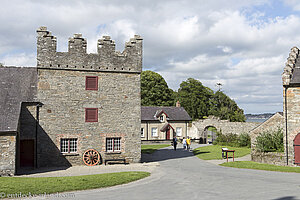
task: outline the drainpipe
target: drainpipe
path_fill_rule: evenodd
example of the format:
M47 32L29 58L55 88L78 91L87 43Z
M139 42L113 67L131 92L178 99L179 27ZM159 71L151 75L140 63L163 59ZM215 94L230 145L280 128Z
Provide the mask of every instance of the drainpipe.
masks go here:
M288 131L287 127L288 129L287 120L287 92L288 86L286 85L284 86L285 90L285 128L286 132L285 130L286 134L286 160L288 166Z
M186 137L188 137L188 122L186 120Z
M38 149L38 135L39 119L39 108L42 107L43 104L42 103L38 103L36 107L36 125L35 130L36 128L35 135L35 162L36 160L35 164L35 168L38 168L38 155L37 157Z
M148 128L149 130L149 126L148 122L146 122L147 136L147 142L149 139L149 133Z

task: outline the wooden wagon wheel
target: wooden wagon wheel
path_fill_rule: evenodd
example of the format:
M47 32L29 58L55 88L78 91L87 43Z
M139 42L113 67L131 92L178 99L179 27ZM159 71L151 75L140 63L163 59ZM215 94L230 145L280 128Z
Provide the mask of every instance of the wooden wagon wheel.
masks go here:
M100 160L100 156L98 152L99 151L97 151L93 149L88 149L90 150L85 151L83 155L83 162L88 166L93 166L98 164Z

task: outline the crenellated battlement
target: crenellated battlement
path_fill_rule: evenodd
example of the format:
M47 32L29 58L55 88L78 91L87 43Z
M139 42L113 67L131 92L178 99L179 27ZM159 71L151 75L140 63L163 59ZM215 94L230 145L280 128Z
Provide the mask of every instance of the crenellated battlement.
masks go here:
M140 73L142 70L142 39L139 35L135 35L130 41L125 43L125 48L123 52L115 51L115 42L108 36L104 36L98 40L97 47L98 52L89 54L87 52L87 43L86 39L82 37L82 34L74 34L74 36L69 38L68 45L68 52L57 52L57 41L55 36L52 36L51 32L46 29L48 28L42 26L37 31L37 67L40 68L66 69L79 70L113 71L120 72L131 72Z
M296 64L299 58L298 57L300 52L298 48L297 47L293 47L291 50L290 54L289 52L289 57L287 59L286 66L285 64L283 75L282 73L282 77L283 85L285 86L290 84L292 77L292 76L294 69L295 68L297 67Z

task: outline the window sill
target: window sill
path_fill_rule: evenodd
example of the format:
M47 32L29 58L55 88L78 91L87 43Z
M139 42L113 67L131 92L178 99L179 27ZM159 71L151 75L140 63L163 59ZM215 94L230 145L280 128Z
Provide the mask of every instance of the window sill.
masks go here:
M61 153L62 155L67 156L78 156L80 154L78 153Z
M121 154L123 152L119 151L117 152L105 152L105 154Z

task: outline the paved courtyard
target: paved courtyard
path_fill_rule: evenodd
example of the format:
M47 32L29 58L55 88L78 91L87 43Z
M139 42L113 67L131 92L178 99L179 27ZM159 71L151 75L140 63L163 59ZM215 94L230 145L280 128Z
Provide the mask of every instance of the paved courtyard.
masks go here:
M69 192L75 195L74 199L87 199L91 200L95 199L116 200L150 200L160 199L167 200L182 199L182 200L201 199L268 199L289 200L300 199L300 174L262 171L254 170L229 168L216 165L214 163L201 160L196 157L190 152L182 150L179 145L179 149L175 151L170 147L159 150L153 154L143 158L149 162L147 165L140 165L141 169L144 166L147 171L151 171L152 175L144 179L124 185L117 186L109 188L99 189L85 191Z

